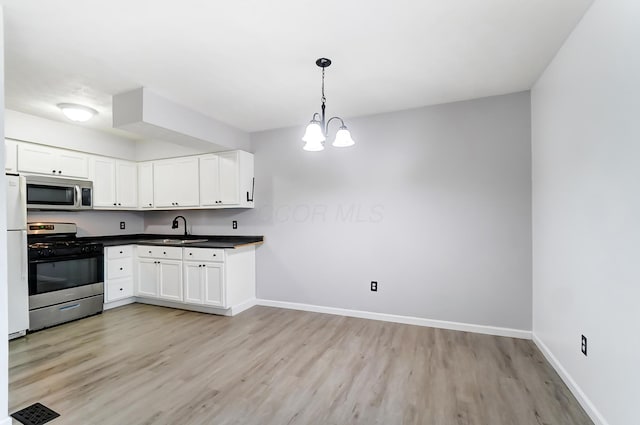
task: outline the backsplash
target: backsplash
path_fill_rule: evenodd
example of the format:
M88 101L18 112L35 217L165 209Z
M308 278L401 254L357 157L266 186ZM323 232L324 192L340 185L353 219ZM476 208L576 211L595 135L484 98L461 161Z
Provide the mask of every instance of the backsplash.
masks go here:
M35 211L29 210L27 216L27 222L45 221L60 222L71 222L77 224L77 236L81 237L86 236L99 235L103 236L110 235L135 234L144 232L144 212L126 211L100 211L96 210L90 211ZM119 224L124 220L126 228L122 231Z

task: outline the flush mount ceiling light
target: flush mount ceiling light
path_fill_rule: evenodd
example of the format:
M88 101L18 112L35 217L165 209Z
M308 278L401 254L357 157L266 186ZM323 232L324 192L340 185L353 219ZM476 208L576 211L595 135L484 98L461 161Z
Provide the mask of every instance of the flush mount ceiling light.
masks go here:
M73 121L80 122L86 122L98 113L95 109L81 105L69 103L61 103L57 105L62 111L67 118Z
M322 69L322 86L321 109L321 113L314 113L312 120L307 127L304 135L302 139L305 143L303 149L307 151L323 151L324 145L328 132L329 123L333 120L339 120L341 125L336 134L335 139L332 144L335 147L346 147L353 146L355 143L351 136L349 131L340 117L333 117L325 122L325 104L326 100L324 90L324 86L325 68L331 65L331 60L326 58L320 58L316 61L316 65Z

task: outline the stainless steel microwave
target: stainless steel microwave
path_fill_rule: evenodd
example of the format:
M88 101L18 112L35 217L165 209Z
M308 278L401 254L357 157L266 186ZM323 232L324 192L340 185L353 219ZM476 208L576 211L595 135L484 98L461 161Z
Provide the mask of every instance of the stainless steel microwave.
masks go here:
M87 210L93 208L93 182L84 180L76 180L53 177L26 176L26 197L27 209L66 210Z

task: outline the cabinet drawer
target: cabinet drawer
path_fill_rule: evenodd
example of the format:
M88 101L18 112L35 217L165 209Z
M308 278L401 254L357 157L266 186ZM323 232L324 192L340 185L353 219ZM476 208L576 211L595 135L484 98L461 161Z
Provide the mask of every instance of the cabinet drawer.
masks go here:
M182 247L146 246L138 246L137 252L139 257L158 258L163 259L167 259L182 260Z
M133 258L119 258L121 259L110 260L108 261L107 270L107 278L108 280L125 277L133 275Z
M113 259L124 258L133 256L133 246L129 245L125 246L106 247L107 253L107 259Z
M126 278L109 280L106 285L105 302L109 302L120 299L132 297L134 295L133 278L128 277Z
M203 261L224 262L224 249L202 248L184 248L184 259L191 261Z

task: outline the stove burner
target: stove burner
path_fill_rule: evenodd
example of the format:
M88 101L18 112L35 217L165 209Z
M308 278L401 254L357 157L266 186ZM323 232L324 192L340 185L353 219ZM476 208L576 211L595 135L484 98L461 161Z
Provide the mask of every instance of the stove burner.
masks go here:
M30 259L36 259L46 257L56 257L78 255L101 252L103 248L102 244L93 242L88 242L73 240L63 240L65 241L33 242L28 245L29 250L28 251Z

